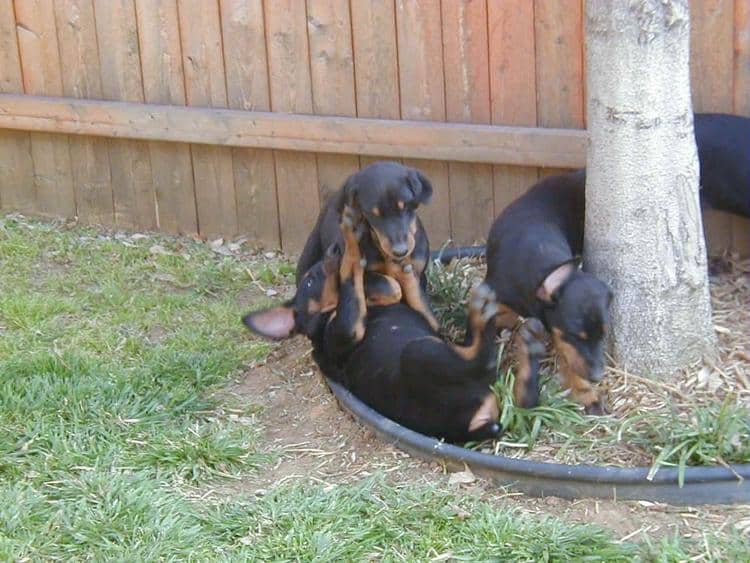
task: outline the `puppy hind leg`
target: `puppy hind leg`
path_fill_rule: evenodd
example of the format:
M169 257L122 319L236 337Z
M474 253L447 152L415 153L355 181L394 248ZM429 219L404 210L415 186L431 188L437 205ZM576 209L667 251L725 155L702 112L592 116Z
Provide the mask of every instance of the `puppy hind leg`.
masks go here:
M539 387L538 374L540 362L545 353L544 336L544 327L538 319L531 318L526 321L513 337L513 346L516 362L515 381L513 390L515 405L522 408L529 408L537 405L539 401Z

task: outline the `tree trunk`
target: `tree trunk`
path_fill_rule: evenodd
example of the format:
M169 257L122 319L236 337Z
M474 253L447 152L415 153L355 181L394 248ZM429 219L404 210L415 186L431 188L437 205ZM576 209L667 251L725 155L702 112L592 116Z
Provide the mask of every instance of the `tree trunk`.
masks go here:
M611 342L614 359L625 370L648 376L664 376L698 361L714 348L707 274L707 261L698 192L699 167L694 137L689 76L689 0L586 0L586 28L589 144L587 166L585 244L586 267L610 285L615 295L611 310Z

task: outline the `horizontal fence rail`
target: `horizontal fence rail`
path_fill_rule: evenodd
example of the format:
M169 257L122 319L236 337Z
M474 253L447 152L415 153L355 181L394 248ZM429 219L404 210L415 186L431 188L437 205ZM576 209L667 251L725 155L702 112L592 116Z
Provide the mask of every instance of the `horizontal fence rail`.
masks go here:
M514 165L572 168L585 166L587 134L584 130L501 126L305 115L175 106L7 94L0 94L0 128L39 132L228 146L404 158L412 158Z

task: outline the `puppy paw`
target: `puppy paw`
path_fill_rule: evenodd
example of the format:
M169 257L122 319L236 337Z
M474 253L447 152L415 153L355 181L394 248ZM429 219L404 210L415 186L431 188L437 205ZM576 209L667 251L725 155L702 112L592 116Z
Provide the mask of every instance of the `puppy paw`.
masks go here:
M545 329L543 324L539 319L533 318L529 318L524 323L520 329L520 336L524 343L530 357L540 358L544 356L546 351L544 340Z
M481 283L473 289L470 301L470 313L478 317L484 324L497 314L498 308L494 291L486 283Z

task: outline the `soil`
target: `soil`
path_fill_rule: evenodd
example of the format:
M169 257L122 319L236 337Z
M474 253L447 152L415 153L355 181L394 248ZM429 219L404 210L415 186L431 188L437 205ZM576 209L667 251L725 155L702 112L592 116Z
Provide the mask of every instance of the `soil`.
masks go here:
M420 461L381 441L340 408L311 359L309 343L300 336L277 346L264 363L252 367L226 391L233 399L261 407L255 416L263 429L263 439L266 450L281 453L274 464L231 485L232 491L224 490L220 493L241 492L261 495L270 489L289 482L314 482L330 487L359 480L375 473L384 473L393 483L431 483L460 489L467 494L479 495L501 509L515 507L526 513L541 515L552 514L574 522L595 523L612 529L618 538L639 541L646 536L656 539L678 533L682 536L700 538L705 531L726 529L730 525L750 532L750 505L695 507L678 507L642 501L566 500L552 497L532 498L465 473L452 478L440 464Z

